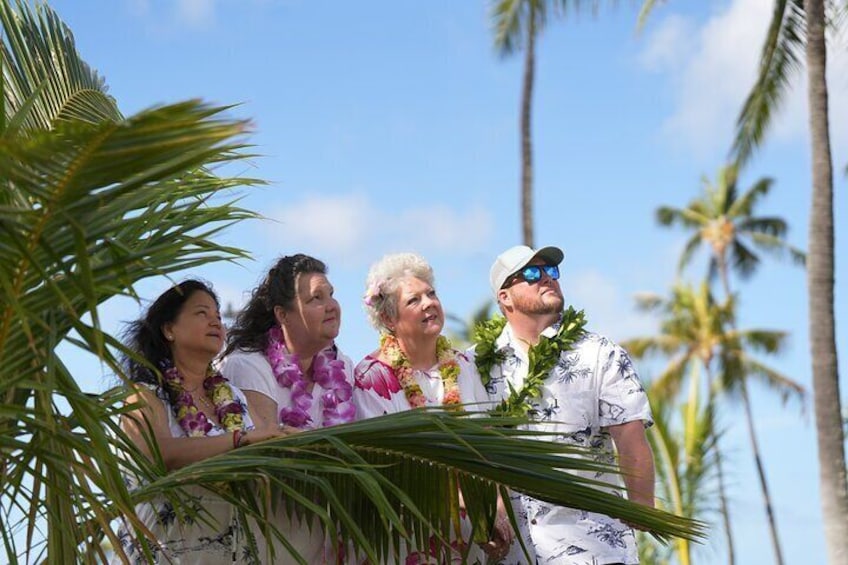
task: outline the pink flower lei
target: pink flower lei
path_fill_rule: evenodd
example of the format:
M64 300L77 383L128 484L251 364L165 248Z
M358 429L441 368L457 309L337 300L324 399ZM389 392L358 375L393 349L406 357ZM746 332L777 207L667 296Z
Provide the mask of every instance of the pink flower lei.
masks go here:
M426 405L426 398L413 376L413 370L396 337L390 334L382 334L380 341L380 351L383 358L387 361L394 371L411 407L415 408ZM460 368L456 358L457 352L452 349L450 341L445 336L439 336L436 346L436 354L439 372L443 382L444 392L442 405L456 405L461 403L458 379Z
M286 347L281 329L276 326L268 330L268 343L265 353L279 386L291 389L291 406L283 407L279 413L279 422L293 427L304 428L312 421L309 412L314 399L311 392L307 390L307 386L296 354L290 354ZM325 391L321 396L323 423L324 427L351 422L355 417L355 407L351 401L353 389L346 376L344 362L338 359L335 346L331 346L316 354L312 361L313 381Z
M166 388L169 394L172 406L180 426L189 437L199 437L206 436L213 428L213 423L209 421L205 413L197 408L192 395L185 390L183 376L170 360L164 360L160 364ZM236 401L227 379L223 376L210 365L207 370L207 374L203 382L204 393L210 398L221 426L227 431L240 430L244 428L244 420L245 408L240 402Z

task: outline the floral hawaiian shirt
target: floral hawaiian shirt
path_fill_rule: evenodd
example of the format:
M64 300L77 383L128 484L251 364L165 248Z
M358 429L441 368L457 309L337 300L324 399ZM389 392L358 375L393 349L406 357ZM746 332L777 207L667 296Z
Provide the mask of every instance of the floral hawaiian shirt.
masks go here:
M536 415L542 422L533 428L556 432L559 442L592 448L596 460L614 462L614 447L607 427L638 420L650 427L652 419L647 398L627 351L599 334L587 333L570 351L562 352L544 385L541 396L532 401ZM618 520L603 515L553 505L522 495L514 494L512 498L515 512L527 543L535 549L537 564L596 565L610 563L637 564L638 556L633 530ZM486 389L491 400L500 401L509 395L509 385L520 390L528 372L528 359L508 323L496 342L497 349L505 353L505 360L493 368ZM620 478L615 474L589 473L589 478L620 485ZM504 563L522 563L526 560L517 543ZM558 329L556 325L546 329L542 334L551 338Z

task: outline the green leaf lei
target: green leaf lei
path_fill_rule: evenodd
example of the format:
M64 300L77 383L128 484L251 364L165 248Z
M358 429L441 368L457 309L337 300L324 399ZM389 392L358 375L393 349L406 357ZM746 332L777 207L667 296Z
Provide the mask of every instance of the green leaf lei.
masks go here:
M542 386L550 371L556 364L562 352L570 350L576 342L585 335L584 327L586 323L584 312L570 306L562 313L561 324L555 336L549 338L542 335L538 344L530 348L528 353L529 363L528 374L520 391L515 389L508 383L510 394L500 405L490 411L493 415L514 416L526 416L531 409L530 399L540 397ZM480 323L475 327L472 338L475 345L475 359L477 368L484 386L488 384L491 378L491 371L496 364L501 364L505 359L505 351L497 349L495 343L505 326L506 319L498 314L491 319Z

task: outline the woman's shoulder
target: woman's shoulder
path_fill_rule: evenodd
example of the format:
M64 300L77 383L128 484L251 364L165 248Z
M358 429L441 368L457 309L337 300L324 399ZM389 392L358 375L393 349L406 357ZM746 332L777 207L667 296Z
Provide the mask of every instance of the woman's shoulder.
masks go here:
M400 384L391 367L379 359L376 352L368 355L358 363L354 372L356 388L366 391L372 391L386 399L390 399L393 394L401 390Z
M363 374L371 371L390 370L390 367L378 358L378 350L367 355L355 365L355 374Z

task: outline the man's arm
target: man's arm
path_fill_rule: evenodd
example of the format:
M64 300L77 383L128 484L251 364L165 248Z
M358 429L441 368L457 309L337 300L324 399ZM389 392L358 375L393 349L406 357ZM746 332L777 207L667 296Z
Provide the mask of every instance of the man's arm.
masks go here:
M608 428L619 455L619 461L628 495L629 500L651 507L654 507L654 487L655 473L653 455L650 445L645 434L644 424L640 419L622 424L610 426Z

